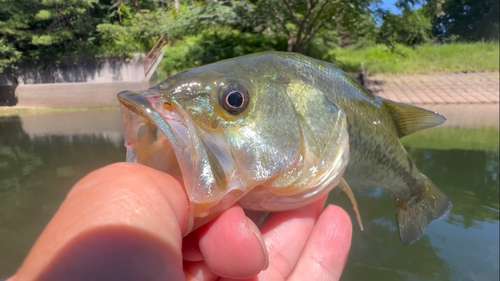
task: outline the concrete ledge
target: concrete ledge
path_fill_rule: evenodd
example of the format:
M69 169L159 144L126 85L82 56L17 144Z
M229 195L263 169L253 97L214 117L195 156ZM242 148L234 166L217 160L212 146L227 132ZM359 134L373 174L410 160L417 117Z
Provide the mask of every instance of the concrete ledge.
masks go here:
M0 73L0 85L25 84L71 83L81 83L85 82L94 83L104 83L109 82L132 81L139 82L145 78L143 63L141 54L133 55L128 61L125 57L105 58L80 58L76 64L72 61L63 61L59 63L50 62L42 66L35 61L24 61L16 65L17 69L14 74L7 71Z
M55 108L76 107L108 107L119 106L117 98L117 94L122 91L127 90L139 91L148 89L150 85L149 81L143 81L139 82L120 82L98 83L68 83L46 84L19 85L16 89L16 93L18 100L17 106L24 107L51 107Z

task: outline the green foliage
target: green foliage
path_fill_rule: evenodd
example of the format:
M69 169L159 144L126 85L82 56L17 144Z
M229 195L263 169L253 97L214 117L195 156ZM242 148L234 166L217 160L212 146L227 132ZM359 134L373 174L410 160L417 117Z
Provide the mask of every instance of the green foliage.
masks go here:
M102 37L103 46L102 49L102 53L106 55L125 54L129 54L140 51L144 52L150 47L148 43L152 40L151 35L146 33L140 32L143 30L139 26L147 28L148 26L152 28L155 22L156 13L147 13L145 17L139 14L133 15L130 14L130 10L121 3L121 4L116 12L120 17L119 21L112 23L104 23L97 26L97 30ZM112 14L111 17L115 15L116 14Z
M286 38L282 37L271 37L260 34L255 34L243 33L236 30L226 29L215 29L206 31L199 35L186 37L184 40L177 42L171 46L166 46L163 50L166 55L161 63L159 74L159 79L164 79L174 74L206 64L221 60L244 55L256 52L269 51L285 51L287 46Z
M360 35L357 31L364 31L358 27L364 25L368 25L371 30L375 27L375 23L371 17L368 8L374 1L368 0L349 0L345 1L313 0L273 0L271 1L257 1L255 10L256 17L259 21L260 25L266 27L270 34L288 37L287 46L287 51L293 51L307 54L311 43L317 38L325 37L323 35L331 35L331 31L336 31L341 37L341 41L350 41Z
M0 38L0 74L4 72L4 70L11 68L12 68L14 63L18 61L21 57L21 52L17 51L13 46L12 44L7 43L5 39L4 38Z
M103 41L102 52L107 55L122 54L130 54L136 52L148 52L154 45L161 36L166 36L169 40L181 40L199 33L203 31L204 26L208 25L213 26L221 18L228 15L218 9L209 9L208 12L202 12L213 5L206 5L192 8L186 5L181 5L179 11L171 9L155 9L149 10L141 9L141 13L131 13L131 10L122 3L118 6L117 10L109 15L109 22L98 25L97 30L102 35Z
M348 49L337 49L333 50L329 53L330 57L334 57L337 65L346 71L356 73L360 71L361 62L363 63L366 72L370 74L383 73L406 73L413 74L418 73L449 72L499 71L499 44L494 42L485 43L433 45L425 45L414 48L410 48L403 45L396 45L393 52L386 46L382 44L363 49L350 48Z
M494 40L499 40L499 0L446 0L442 6L443 13L436 17L434 24L434 32L442 41L449 41L451 39L457 40L458 38L469 41Z
M98 0L46 0L42 1L34 0L20 0L16 1L2 0L0 4L0 34L7 44L13 47L22 54L22 58L37 61L52 60L60 60L66 57L73 57L96 54L96 40L97 32L95 28L96 24L106 12L105 7L97 5Z
M47 10L40 10L35 16L36 19L39 20L48 20L52 18L52 14L51 11Z
M367 8L371 0L330 1L322 0L285 0L257 1L248 2L240 1L213 1L200 3L191 9L186 10L181 8L179 12L171 15L164 16L163 21L157 26L169 26L171 29L163 29L164 34L168 34L172 41L172 45L165 48L165 56L160 76L164 77L194 67L219 60L255 52L271 50L292 51L300 52L318 58L324 58L329 50L339 45L359 44L370 41L374 42L376 35L375 21L370 15Z
M404 10L402 14L398 15L390 13L385 14L383 23L380 29L380 40L389 46L394 46L397 44L404 44L410 46L415 46L430 42L431 40L432 29L431 18L427 16L424 8L416 10Z
M405 51L398 44L415 47L433 42L436 35L444 42L498 38L498 0L400 0L396 2L402 13L398 15L380 9L372 10L379 0L224 0L220 1L206 0L157 0L0 0L0 70L11 67L18 61L29 60L40 63L68 60L76 61L80 58L90 56L127 56L138 52L147 53L161 36L167 41L163 74L169 74L217 60L264 50L283 50L299 52L317 58L334 61L337 48L363 49L384 42L399 58ZM377 26L377 19L383 21ZM420 9L413 9L418 4Z

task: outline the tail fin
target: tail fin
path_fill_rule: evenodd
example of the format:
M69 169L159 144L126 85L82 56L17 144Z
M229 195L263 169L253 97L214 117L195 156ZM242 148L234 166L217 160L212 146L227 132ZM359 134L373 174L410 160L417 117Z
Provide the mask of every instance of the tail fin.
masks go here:
M432 221L439 219L446 215L452 208L452 203L425 175L422 175L424 184L420 194L417 195L408 199L396 198L395 196L396 213L400 237L404 245L412 244L420 238L427 227Z

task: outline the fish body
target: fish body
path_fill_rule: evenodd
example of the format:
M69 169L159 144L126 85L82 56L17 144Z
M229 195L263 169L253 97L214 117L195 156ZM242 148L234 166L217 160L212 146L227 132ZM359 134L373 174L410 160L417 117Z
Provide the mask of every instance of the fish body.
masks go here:
M344 178L352 187L380 187L388 190L394 195L399 229L403 243L408 244L417 240L430 222L443 216L451 209L451 202L412 163L399 138L418 130L438 125L446 120L441 115L409 105L400 104L374 96L347 74L331 64L294 53L269 52L256 54L219 62L173 76L147 91L141 92L123 92L119 94L126 131L128 161L144 164L169 173L176 171L181 173L191 202L192 216L191 230L207 222L238 201L247 209L263 211L280 211L301 207L326 194Z

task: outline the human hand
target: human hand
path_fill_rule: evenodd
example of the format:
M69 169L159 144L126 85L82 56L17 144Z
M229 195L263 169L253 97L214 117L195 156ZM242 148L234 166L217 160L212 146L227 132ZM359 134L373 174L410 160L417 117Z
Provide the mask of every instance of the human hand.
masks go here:
M351 242L352 226L349 216L339 207L330 206L323 210L326 198L296 210L270 214L259 228L246 215L240 205L236 204L209 223L183 238L182 234L187 225L189 210L188 200L181 182L166 174L141 165L126 163L119 163L94 171L76 184L35 244L17 273L8 281L33 280L222 280L249 278L256 280L338 280L346 262Z

